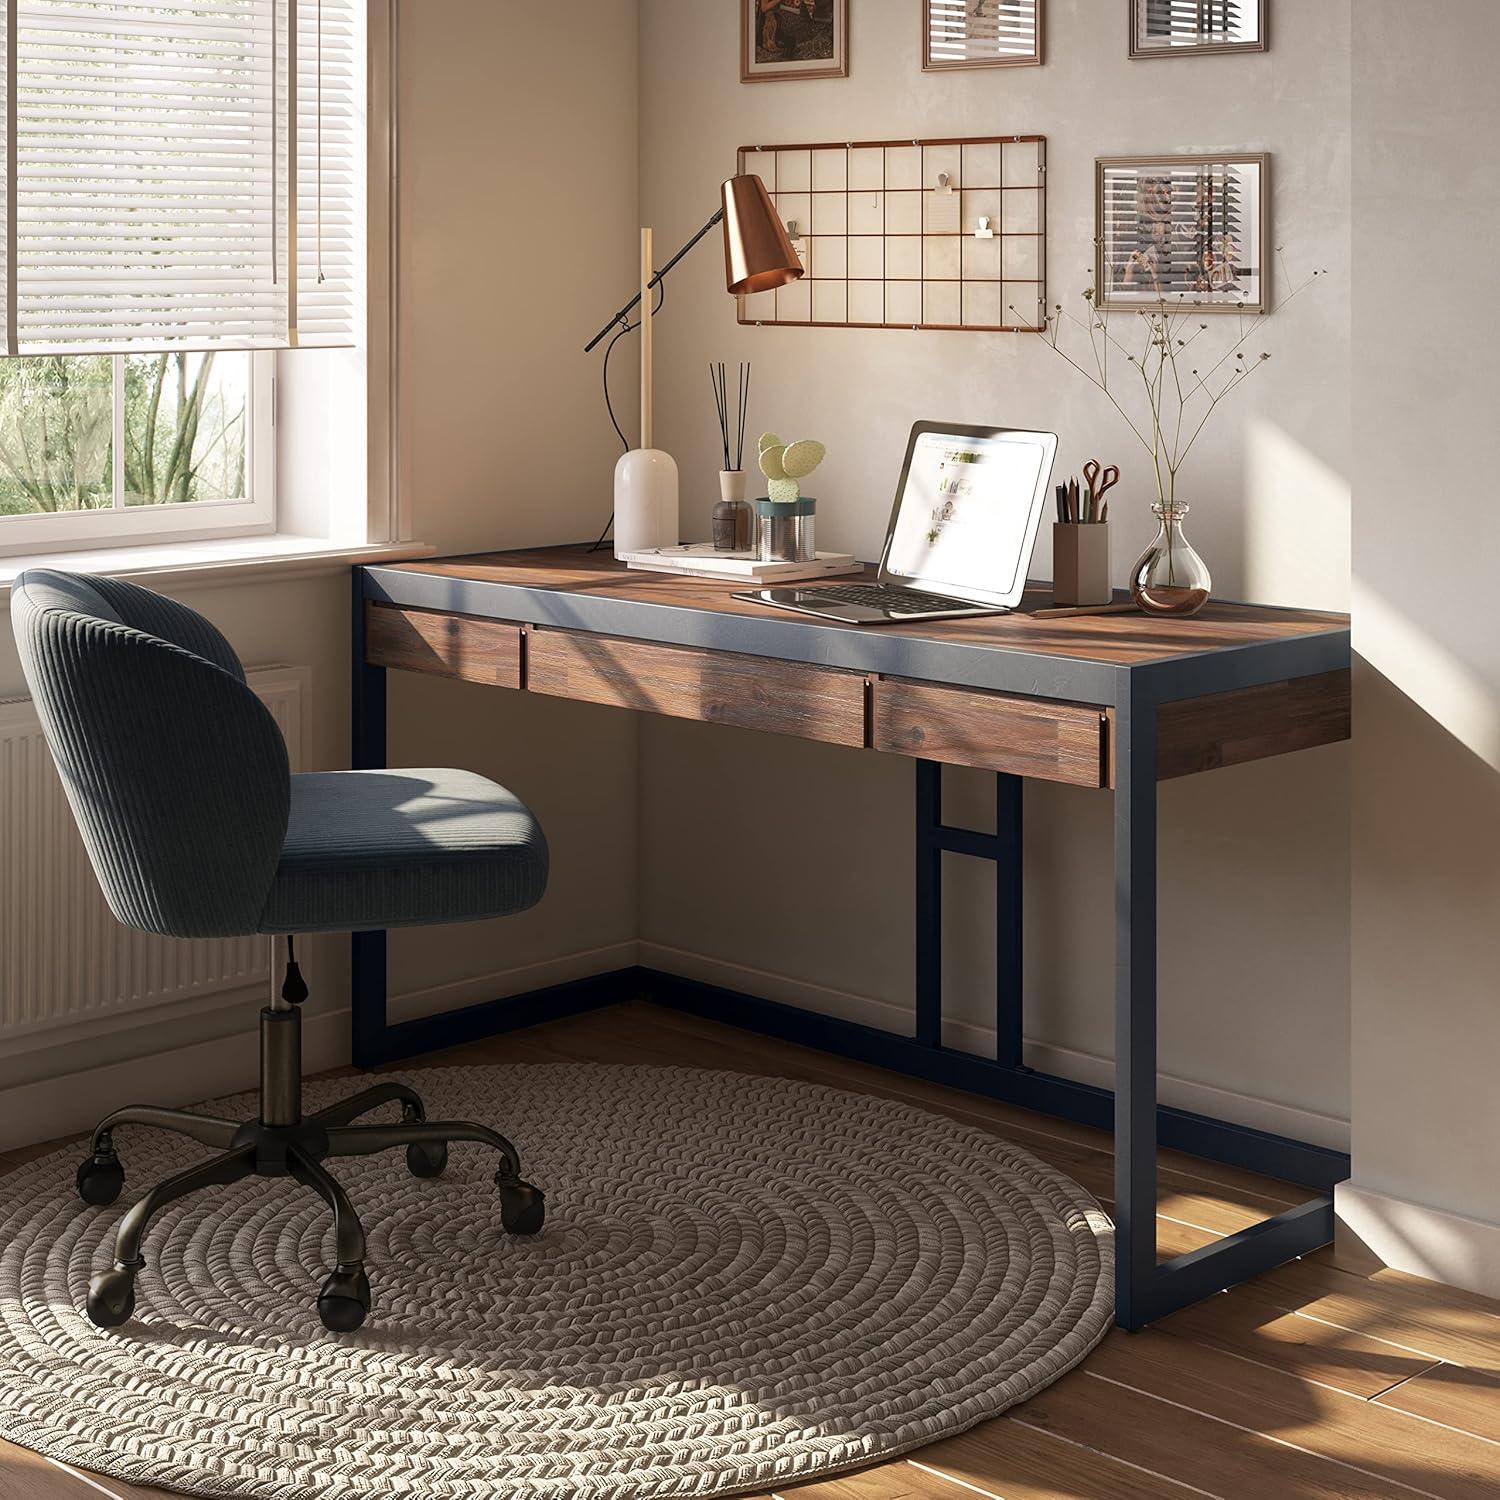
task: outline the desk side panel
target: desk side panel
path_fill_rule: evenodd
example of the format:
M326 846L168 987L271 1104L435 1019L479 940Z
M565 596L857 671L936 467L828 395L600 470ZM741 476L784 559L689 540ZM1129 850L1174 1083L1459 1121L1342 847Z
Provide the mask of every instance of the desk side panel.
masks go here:
M1347 740L1351 734L1351 673L1347 669L1164 704L1158 710L1157 778L1164 780Z

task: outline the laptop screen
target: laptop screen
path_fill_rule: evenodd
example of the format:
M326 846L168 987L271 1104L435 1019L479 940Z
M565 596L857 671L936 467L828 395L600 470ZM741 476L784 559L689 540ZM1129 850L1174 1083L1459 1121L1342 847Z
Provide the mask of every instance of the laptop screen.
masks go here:
M882 562L882 577L889 581L989 602L1016 604L1024 587L1057 445L1056 437L1049 433L917 423L913 430Z

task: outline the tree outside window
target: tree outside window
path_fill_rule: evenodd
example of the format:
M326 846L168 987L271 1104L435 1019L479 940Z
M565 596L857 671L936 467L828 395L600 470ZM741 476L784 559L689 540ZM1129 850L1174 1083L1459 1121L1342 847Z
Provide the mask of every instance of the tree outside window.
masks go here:
M251 355L243 354L173 352L147 355L87 356L30 356L0 360L0 517L245 499L247 488Z

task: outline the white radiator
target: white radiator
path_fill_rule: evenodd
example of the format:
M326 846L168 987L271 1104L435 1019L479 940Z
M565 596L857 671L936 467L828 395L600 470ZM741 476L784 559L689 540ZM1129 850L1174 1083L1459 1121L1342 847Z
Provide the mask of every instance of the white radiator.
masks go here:
M268 939L177 940L159 938L121 926L109 911L94 876L30 699L0 701L0 1047L10 1051L62 1041L64 1032L83 1027L92 1035L136 1024L146 1011L223 992L239 992L268 982ZM301 761L302 705L308 669L271 667L248 672L248 681L281 727L294 769Z

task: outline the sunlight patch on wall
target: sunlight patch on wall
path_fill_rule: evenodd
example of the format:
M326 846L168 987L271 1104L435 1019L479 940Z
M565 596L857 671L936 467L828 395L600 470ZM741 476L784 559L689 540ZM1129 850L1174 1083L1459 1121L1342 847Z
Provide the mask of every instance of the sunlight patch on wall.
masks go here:
M1356 580L1353 586L1353 649L1490 768L1500 772L1500 690L1469 664L1461 660L1383 596Z
M1351 483L1273 422L1257 416L1248 424L1245 459L1246 481L1245 525L1246 597L1260 603L1348 611L1351 546Z

